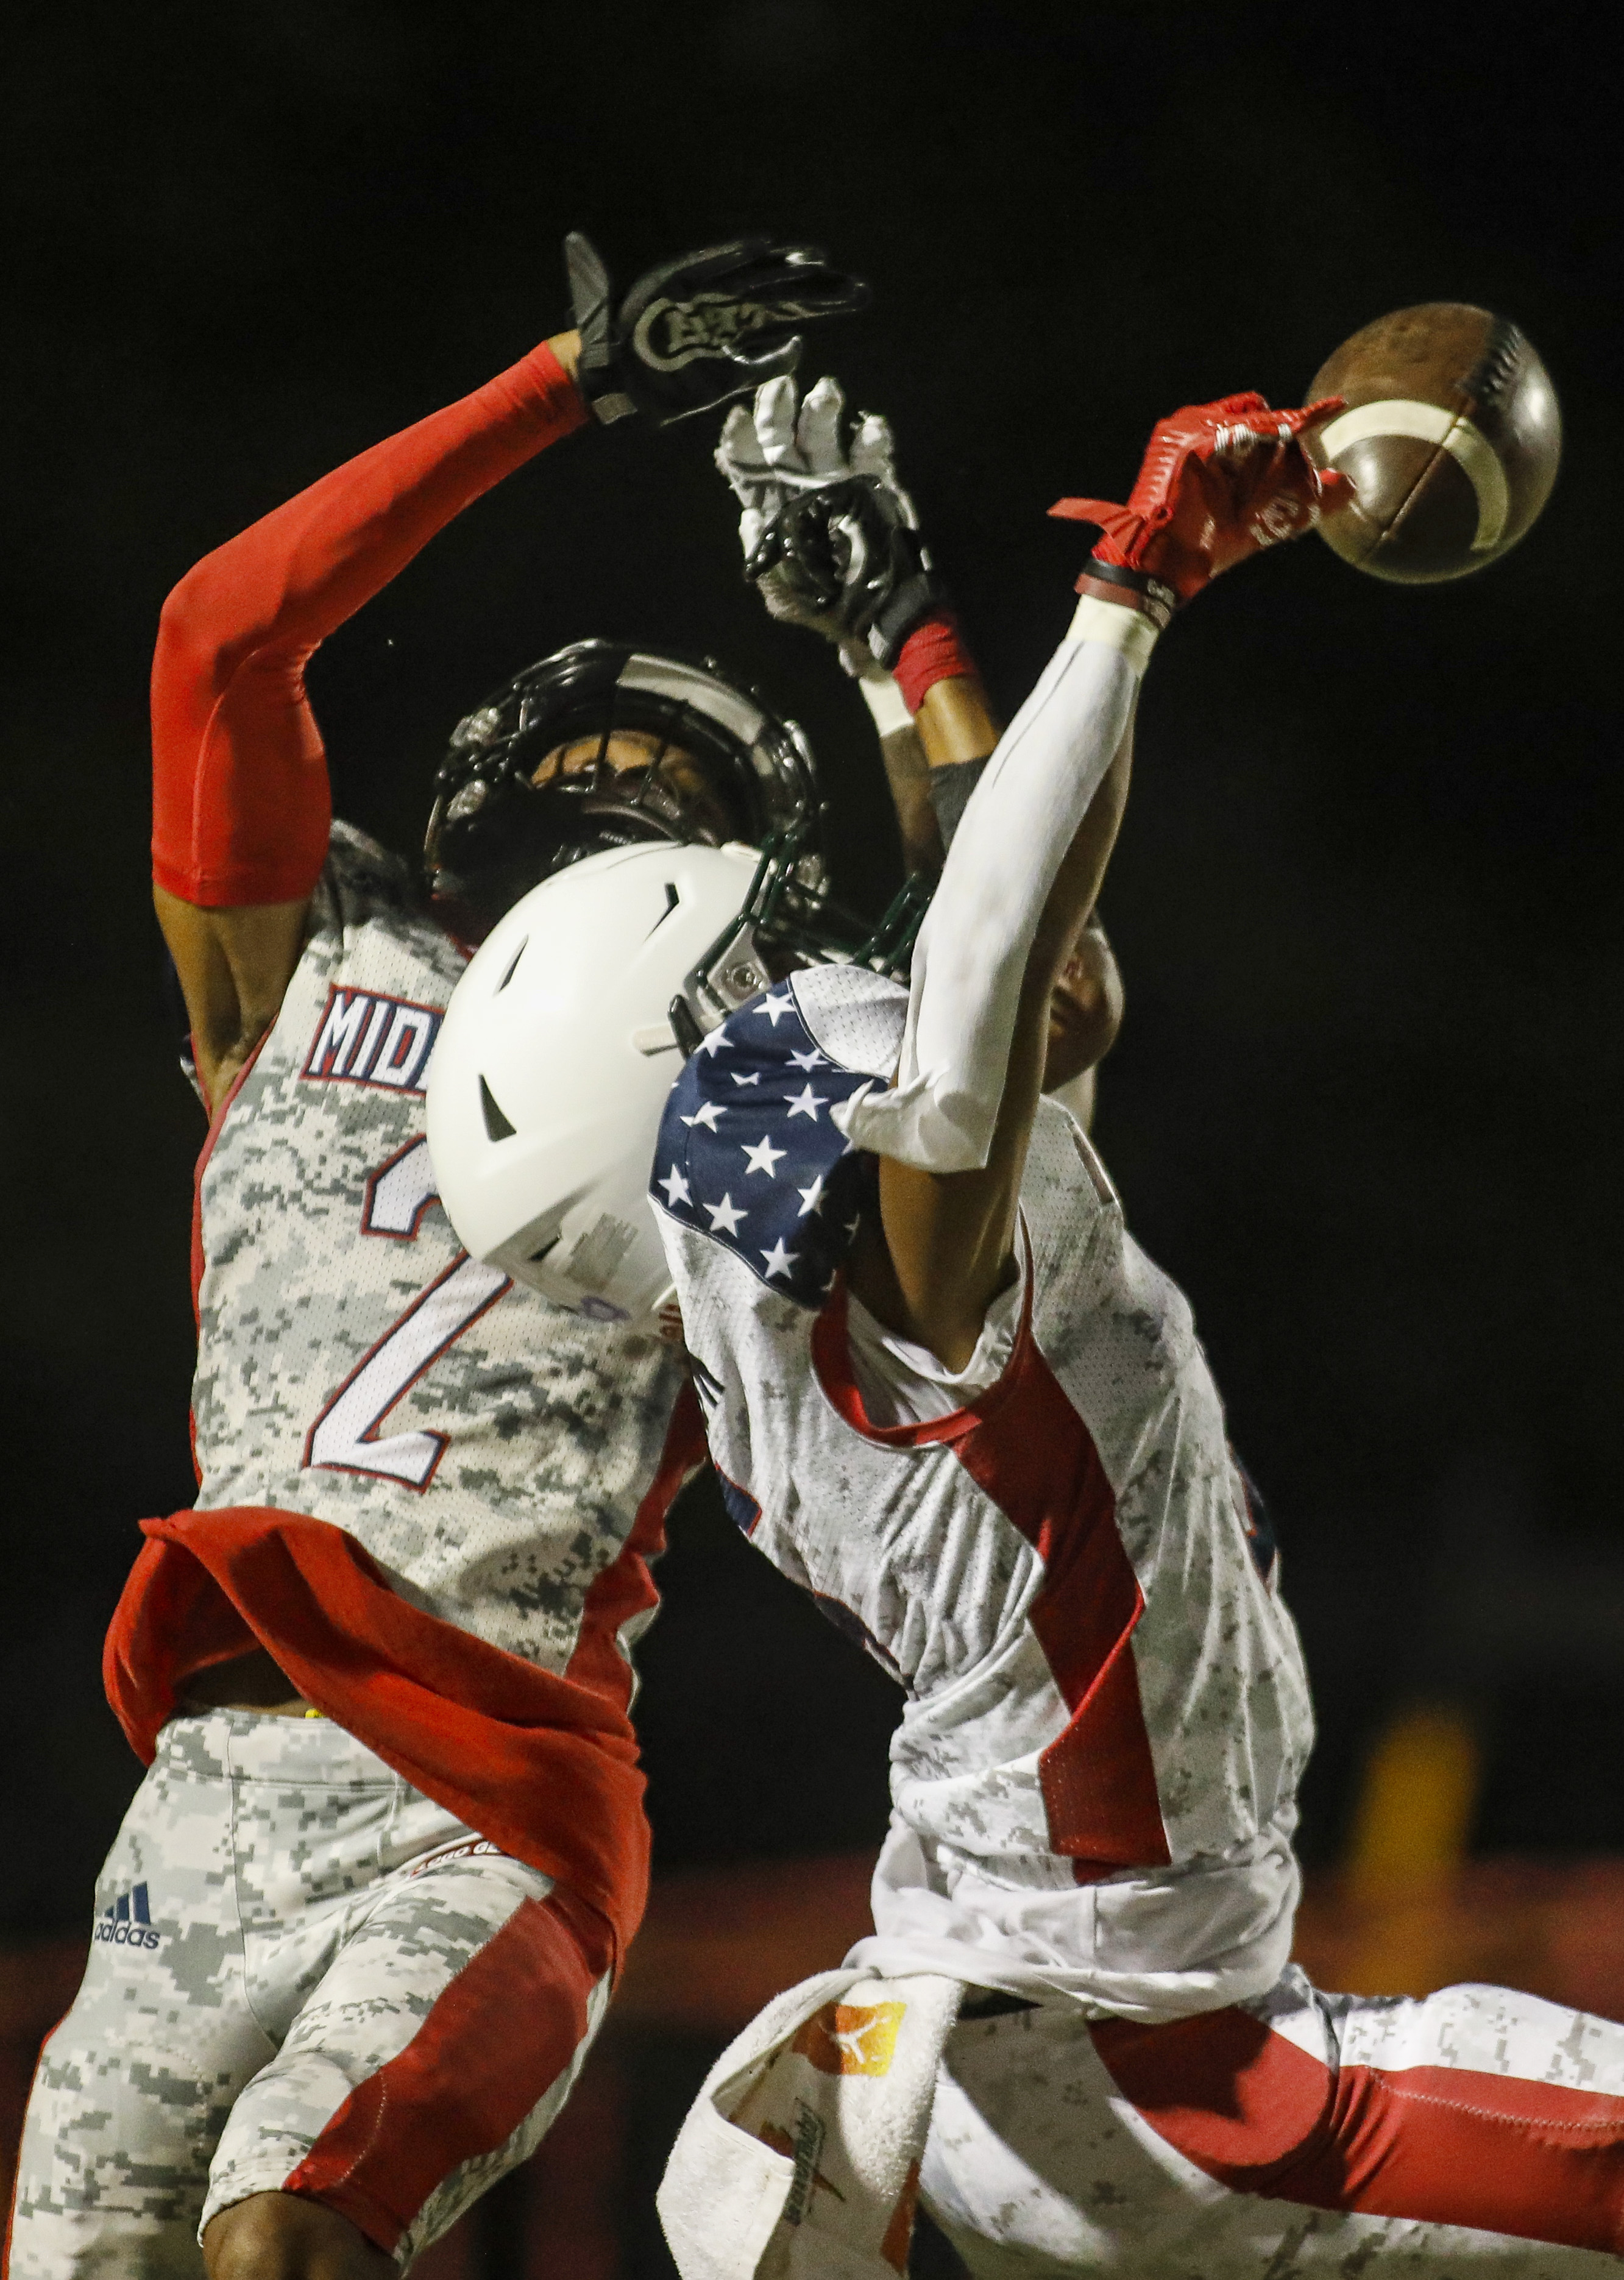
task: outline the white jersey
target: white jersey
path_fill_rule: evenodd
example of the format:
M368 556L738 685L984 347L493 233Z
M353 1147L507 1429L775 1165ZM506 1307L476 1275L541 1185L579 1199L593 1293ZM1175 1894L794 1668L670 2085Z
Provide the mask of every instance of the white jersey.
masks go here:
M552 1672L563 1672L577 1644L588 1590L620 1553L658 1467L681 1372L660 1339L566 1311L465 1254L439 1205L424 1131L425 1074L446 1002L466 961L447 934L412 909L404 868L350 828L338 824L312 905L309 937L277 1019L221 1119L198 1175L196 1261L199 1355L193 1399L199 1510L265 1506L336 1523L364 1546L397 1591L433 1614Z
M1025 1297L1012 1356L998 1382L951 1417L882 1429L866 1417L849 1360L840 1263L874 1168L830 1123L830 1108L895 1068L908 999L901 987L857 968L803 971L735 1014L687 1064L663 1125L653 1187L717 1467L732 1512L759 1547L904 1684L908 1700L892 1748L896 1826L875 1897L880 1932L965 1939L1025 1958L1102 2006L1198 2008L1271 1983L1285 1960L1297 1885L1289 1843L1312 1722L1297 1630L1276 1591L1274 1548L1228 1444L1220 1402L1183 1297L1131 1241L1112 1188L1070 1114L1052 1102L1040 1107L1020 1199Z

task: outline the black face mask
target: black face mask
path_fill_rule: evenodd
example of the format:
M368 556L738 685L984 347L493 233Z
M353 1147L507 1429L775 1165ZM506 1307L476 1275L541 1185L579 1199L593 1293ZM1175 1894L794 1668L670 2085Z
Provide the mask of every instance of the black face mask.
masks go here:
M640 651L627 643L595 640L561 650L519 674L458 726L438 774L425 851L425 884L443 916L455 905L464 936L483 932L528 889L574 860L608 849L655 840L718 844L731 839L758 845L788 828L816 835L821 805L812 757L798 729L771 712L745 684L734 681L714 661ZM648 740L649 762L616 770L608 761L611 739L623 733ZM534 779L550 754L570 745L587 749L586 765L536 784Z
M454 905L482 934L530 888L575 861L609 849L655 841L715 845L736 833L717 828L712 802L705 802L706 813L662 778L657 765L616 771L590 769L536 787L506 768L470 772L455 791L437 801L426 846L425 868L429 895L437 906Z

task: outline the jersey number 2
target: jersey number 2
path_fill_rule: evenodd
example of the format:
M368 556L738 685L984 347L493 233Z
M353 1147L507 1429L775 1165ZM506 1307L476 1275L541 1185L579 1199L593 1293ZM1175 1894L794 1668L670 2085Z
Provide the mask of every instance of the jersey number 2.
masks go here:
M510 1277L461 1252L358 1363L326 1404L307 1437L303 1465L364 1474L427 1490L450 1437L427 1429L379 1436L379 1427L408 1390L510 1287ZM419 1137L380 1167L367 1181L362 1215L362 1233L402 1241L415 1240L423 1215L438 1197L426 1139Z

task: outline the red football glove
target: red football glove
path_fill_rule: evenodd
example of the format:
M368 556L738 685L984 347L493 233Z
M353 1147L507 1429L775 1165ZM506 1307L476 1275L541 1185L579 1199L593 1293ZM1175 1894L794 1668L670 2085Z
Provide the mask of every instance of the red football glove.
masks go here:
M1274 412L1261 395L1251 391L1179 411L1157 423L1126 506L1092 499L1064 498L1049 511L1052 515L1097 524L1103 533L1093 558L1158 580L1186 603L1212 577L1268 545L1299 535L1351 498L1346 477L1314 467L1302 449L1300 437L1343 409L1343 398L1331 397L1304 409Z

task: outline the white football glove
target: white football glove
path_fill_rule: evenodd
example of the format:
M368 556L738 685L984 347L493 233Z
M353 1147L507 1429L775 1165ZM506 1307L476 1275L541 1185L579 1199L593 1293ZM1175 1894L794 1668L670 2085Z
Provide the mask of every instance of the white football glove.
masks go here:
M883 416L860 412L852 428L839 382L826 374L801 398L794 378L785 374L760 386L750 408L737 403L727 417L715 458L741 505L740 537L747 572L774 617L812 628L838 645L850 670L869 665L863 643L881 607L904 579L928 573L928 558L916 535L920 522L912 500L896 477L893 433Z

